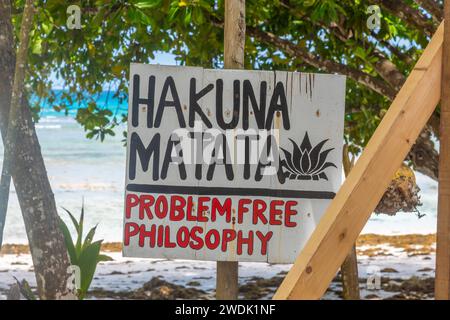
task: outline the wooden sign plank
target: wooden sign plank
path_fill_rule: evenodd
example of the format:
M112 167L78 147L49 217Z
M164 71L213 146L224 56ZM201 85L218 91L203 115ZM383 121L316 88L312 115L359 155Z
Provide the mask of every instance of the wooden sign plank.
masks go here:
M350 174L325 213L311 237L297 258L292 268L275 294L274 299L319 299L325 292L336 273L390 182L393 175L403 161L405 157L440 100L441 83L442 46L444 28L442 23L397 96Z
M189 259L220 261L260 261L272 263L292 263L306 242L342 183L341 156L344 119L345 76L288 72L229 70L213 70L191 67L132 64L130 70L130 93L123 254L133 257ZM202 92L201 99L193 93Z
M440 137L439 170L439 186L438 207L437 230L436 267L435 290L435 298L441 300L450 300L450 85L450 1L446 0L444 8L445 26L444 30L443 51L442 80L441 91L442 89L440 120Z

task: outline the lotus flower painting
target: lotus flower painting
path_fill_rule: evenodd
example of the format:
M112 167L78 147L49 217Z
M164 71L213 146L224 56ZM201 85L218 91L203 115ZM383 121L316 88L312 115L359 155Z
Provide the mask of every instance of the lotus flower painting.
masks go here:
M307 131L300 146L290 138L293 148L292 152L281 148L284 154L284 159L281 159L281 167L286 178L292 180L313 180L317 181L321 179L328 180L325 170L330 167L338 168L334 163L326 161L328 155L334 148L327 149L323 151L322 150L328 139L322 141L315 146L312 146Z

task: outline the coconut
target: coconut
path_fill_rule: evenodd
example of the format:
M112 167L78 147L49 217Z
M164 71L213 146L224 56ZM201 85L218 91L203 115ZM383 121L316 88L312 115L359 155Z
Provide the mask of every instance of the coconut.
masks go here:
M419 194L420 188L417 186L414 171L408 166L403 164L397 171L379 203L375 209L375 213L382 214L394 215L398 212L418 212L417 207L422 205Z

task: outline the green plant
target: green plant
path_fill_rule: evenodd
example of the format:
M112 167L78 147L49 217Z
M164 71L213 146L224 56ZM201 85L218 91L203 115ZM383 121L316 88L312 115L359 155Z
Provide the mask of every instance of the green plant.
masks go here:
M113 259L106 255L100 254L101 244L103 240L93 241L97 225L91 228L83 240L84 207L83 203L79 220L77 221L70 211L64 208L62 209L67 212L76 230L76 240L75 244L65 222L60 217L59 220L61 229L64 236L65 242L70 259L72 265L78 266L80 270L80 285L77 294L80 300L85 297L91 283L98 263L102 261L110 261Z
M7 295L7 299L10 300L20 300L22 295L26 300L37 300L38 297L34 294L28 282L24 279L20 281L15 277L13 278L17 281L16 282L15 284L11 285L10 289Z

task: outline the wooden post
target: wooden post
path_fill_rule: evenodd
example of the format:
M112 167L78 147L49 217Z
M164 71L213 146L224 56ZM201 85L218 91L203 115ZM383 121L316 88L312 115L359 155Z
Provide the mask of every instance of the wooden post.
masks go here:
M435 298L439 300L450 300L450 0L446 0L444 6L444 31L443 50L442 71L441 94L440 131L439 179L437 232L436 267L435 290Z
M319 299L325 292L339 267L354 244L359 234L391 181L392 177L403 161L440 100L441 86L443 25L441 24L384 117L359 159L325 213L310 238L297 258L292 268L275 294L274 299Z
M225 0L225 19L224 42L224 67L227 69L244 69L244 63L245 29L245 0ZM235 300L238 296L238 262L227 262L217 261L217 268L216 293L216 298L222 300Z

